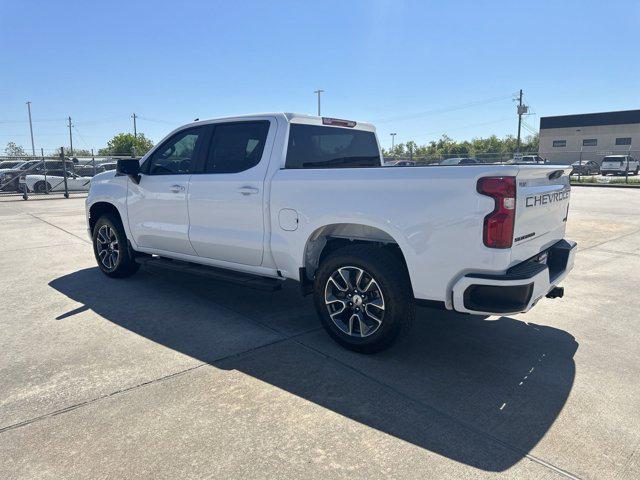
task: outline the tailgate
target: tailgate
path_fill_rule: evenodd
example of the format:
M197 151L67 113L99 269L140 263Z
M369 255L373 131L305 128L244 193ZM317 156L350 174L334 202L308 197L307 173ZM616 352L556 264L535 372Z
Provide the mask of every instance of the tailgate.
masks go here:
M569 203L570 191L569 174L572 167L561 165L551 165L537 166L521 166L516 177L516 214L512 252L511 265L528 259L560 240L564 238Z

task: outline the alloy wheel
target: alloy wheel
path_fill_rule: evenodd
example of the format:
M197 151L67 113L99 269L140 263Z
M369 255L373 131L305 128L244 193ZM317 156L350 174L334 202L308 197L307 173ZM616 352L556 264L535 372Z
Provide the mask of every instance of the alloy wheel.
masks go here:
M107 225L102 225L97 232L96 245L99 259L103 266L109 270L114 269L118 261L120 253L118 240L114 229Z
M345 266L337 269L331 274L326 282L324 300L331 320L340 330L350 336L361 338L367 337L375 333L381 326L384 319L385 309L384 295L378 283L370 273L358 267L352 266Z

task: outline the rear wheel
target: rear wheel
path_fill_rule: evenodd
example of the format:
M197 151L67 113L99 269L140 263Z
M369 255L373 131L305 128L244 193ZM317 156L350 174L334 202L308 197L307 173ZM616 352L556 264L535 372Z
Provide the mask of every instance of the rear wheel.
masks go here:
M51 188L47 183L43 181L38 181L34 186L34 191L37 193L46 193L51 190Z
M378 246L361 244L341 248L329 255L323 262L318 270L314 285L314 299L317 312L325 329L333 339L346 348L363 353L374 353L391 345L399 335L408 331L415 315L415 308L412 289L406 269L400 260L388 250Z
M139 268L139 264L135 262L132 253L127 246L127 241L125 232L121 222L118 218L111 214L104 214L97 221L94 227L93 234L93 240L94 254L99 267L103 273L111 277L121 278L133 275Z

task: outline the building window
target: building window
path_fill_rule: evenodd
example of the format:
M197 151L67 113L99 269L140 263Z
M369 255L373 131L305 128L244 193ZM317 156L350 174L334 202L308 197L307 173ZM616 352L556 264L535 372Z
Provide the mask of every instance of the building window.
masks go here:
M616 138L615 143L615 145L631 145L632 141L631 137L622 137L620 138Z
M583 139L582 145L585 146L597 146L597 139Z
M553 143L553 147L566 147L566 140L554 140Z

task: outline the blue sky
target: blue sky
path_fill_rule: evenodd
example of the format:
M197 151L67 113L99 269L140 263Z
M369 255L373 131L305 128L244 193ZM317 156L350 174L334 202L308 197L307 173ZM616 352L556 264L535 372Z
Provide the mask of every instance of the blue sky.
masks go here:
M539 116L640 108L640 1L435 2L423 1L272 1L96 2L0 0L0 149L11 139L27 148L30 144L25 101L32 101L36 148L51 149L68 143L65 119L70 114L74 122L74 146L100 148L115 133L132 130L131 112L139 114L138 129L157 142L174 127L192 120L252 112L285 111L316 113L315 89L324 88L323 115L375 122L384 146L390 145L390 132L397 132L396 143L412 139L421 145L446 133L457 140L479 136L515 134L517 124L512 96L521 87L534 114L526 118L527 124L537 128Z

